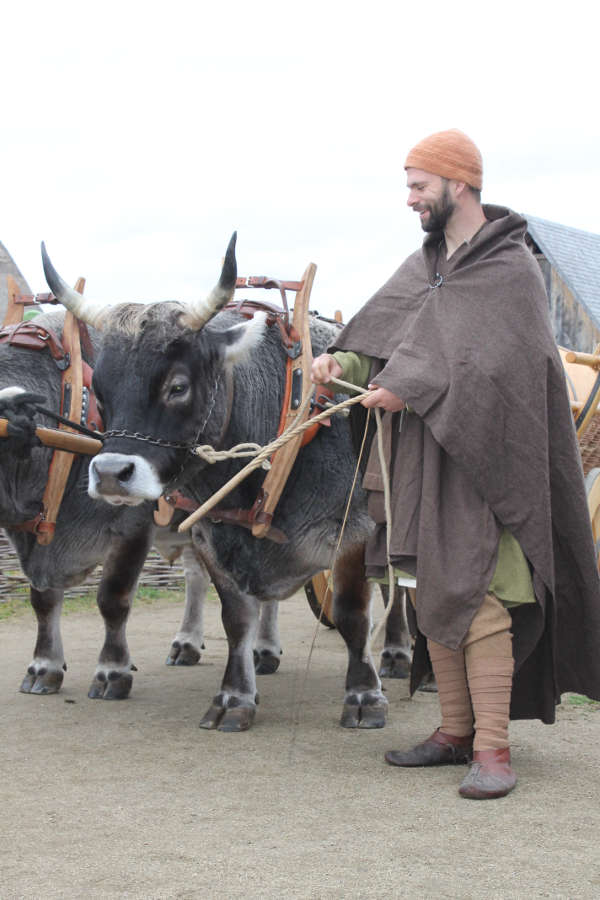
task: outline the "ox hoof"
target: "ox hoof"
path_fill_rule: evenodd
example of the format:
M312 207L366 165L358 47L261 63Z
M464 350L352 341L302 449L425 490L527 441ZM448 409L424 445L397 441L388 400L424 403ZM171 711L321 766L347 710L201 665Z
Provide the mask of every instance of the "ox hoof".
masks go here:
M388 704L387 700L380 691L371 691L360 694L351 694L346 697L340 722L341 726L347 728L360 728L369 729L385 727Z
M431 671L424 677L419 686L418 690L422 692L437 692L437 685L435 679L435 677Z
M411 666L411 656L407 651L401 650L383 650L381 654L379 676L388 678L403 679L409 677Z
M199 663L201 656L200 651L189 641L182 642L175 640L172 644L166 661L166 665L171 666L175 665L180 666L191 666Z
M40 666L32 663L28 668L19 690L24 693L40 695L57 693L61 688L64 676L64 672L62 668L49 667L45 665Z
M262 649L259 651L255 649L253 652L254 654L254 662L256 675L268 675L273 674L278 670L280 663L280 656L276 655L271 651L267 649Z
M217 695L209 709L200 722L199 727L204 729L217 730L224 732L240 732L248 730L253 723L256 713L256 705L243 704L238 698L230 697L225 700Z
M89 699L118 700L122 700L127 698L131 691L133 681L133 677L129 672L125 672L118 670L110 670L107 672L103 671L97 672L91 685L88 694Z

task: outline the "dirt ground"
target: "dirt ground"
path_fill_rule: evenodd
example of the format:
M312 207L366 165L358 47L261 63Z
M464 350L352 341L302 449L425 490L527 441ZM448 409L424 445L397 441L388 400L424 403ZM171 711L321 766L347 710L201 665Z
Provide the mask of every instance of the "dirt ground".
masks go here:
M600 898L600 705L562 704L554 727L526 721L512 724L513 761L520 781L512 795L497 801L466 801L456 793L465 768L393 769L382 761L385 749L410 746L437 726L437 696L427 693L408 699L406 682L388 681L389 723L382 731L349 731L339 728L346 653L339 635L320 626L307 678L306 665L316 623L302 595L282 605L281 626L284 654L278 674L259 677L260 706L253 730L237 735L199 730L198 723L221 679L226 647L216 602L209 605L206 618L206 649L199 667L169 669L163 664L183 608L173 604L133 608L128 635L137 671L130 700L119 702L91 701L86 697L101 639L101 620L95 612L70 614L62 620L68 671L60 694L42 698L17 692L33 648L35 624L29 615L0 623L0 715L2 731L0 898L318 898Z

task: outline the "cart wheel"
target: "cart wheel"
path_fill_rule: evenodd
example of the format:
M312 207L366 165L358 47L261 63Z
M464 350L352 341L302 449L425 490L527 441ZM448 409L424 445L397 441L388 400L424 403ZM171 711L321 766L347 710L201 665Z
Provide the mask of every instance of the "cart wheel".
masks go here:
M600 468L592 468L586 476L585 483L589 511L591 522L592 532L596 550L596 559L598 568L600 569Z
M309 606L316 618L325 626L331 629L335 628L333 621L332 609L333 603L332 593L328 585L330 571L326 570L314 576L304 587Z

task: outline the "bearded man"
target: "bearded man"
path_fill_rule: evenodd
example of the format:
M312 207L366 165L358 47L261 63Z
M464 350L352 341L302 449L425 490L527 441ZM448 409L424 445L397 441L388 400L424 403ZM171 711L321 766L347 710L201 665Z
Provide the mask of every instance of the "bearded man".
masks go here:
M483 166L479 150L463 132L451 130L428 136L411 150L405 162L409 205L419 216L425 241L343 329L330 353L315 358L312 378L317 383L328 383L332 376L373 389L362 405L383 409L384 444L391 482L390 559L397 577L416 576L416 640L410 691L414 691L431 662L439 690L441 725L430 737L409 751L388 751L386 762L401 767L472 763L458 790L466 798L489 799L505 796L516 784L509 751L508 718L537 718L552 724L561 694L570 690L600 700L600 588L578 447L562 366L550 326L545 289L538 265L524 243L527 221L507 208L480 204ZM388 572L382 478L375 445L371 452L364 480L376 529L366 549L367 575L381 581Z

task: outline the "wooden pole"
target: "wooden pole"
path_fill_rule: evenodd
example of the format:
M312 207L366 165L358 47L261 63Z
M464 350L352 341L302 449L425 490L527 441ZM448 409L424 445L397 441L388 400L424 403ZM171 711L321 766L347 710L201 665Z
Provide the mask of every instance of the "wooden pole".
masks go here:
M88 455L96 455L102 448L102 441L72 432L38 426L35 431L36 435L44 446L76 453ZM9 423L7 419L0 417L0 439L10 437L7 428Z

